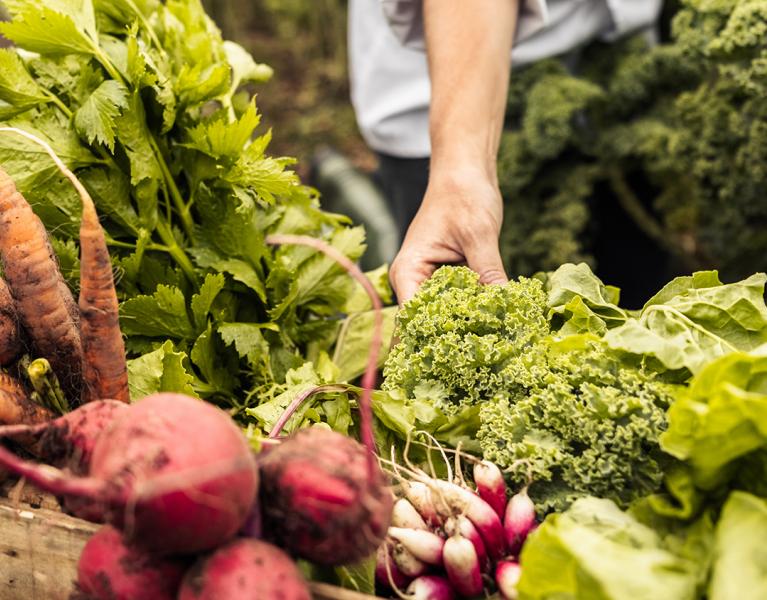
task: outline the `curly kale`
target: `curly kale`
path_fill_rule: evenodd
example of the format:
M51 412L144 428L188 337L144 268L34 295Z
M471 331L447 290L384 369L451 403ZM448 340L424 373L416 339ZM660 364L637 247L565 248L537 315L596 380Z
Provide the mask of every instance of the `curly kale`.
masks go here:
M566 261L595 263L589 238L600 207L615 203L656 246L674 259L682 271L717 268L728 278L738 278L767 267L767 29L767 4L762 0L723 1L685 0L673 19L672 40L651 47L642 35L610 46L598 42L584 50L577 72L570 72L557 61L546 61L515 74L510 90L507 125L499 157L499 180L507 202L502 249L511 273L526 274L551 269Z
M540 511L561 510L579 497L590 495L611 499L624 506L632 500L657 490L664 476L659 461L658 438L666 426L665 410L671 401L670 389L642 370L625 364L601 342L589 341L578 347L558 351L556 342L543 341L529 351L527 368L546 375L532 380L532 385L501 395L483 404L480 410L481 426L478 436L485 457L510 470L512 479L518 484L525 484L530 473L533 481L529 491Z
M476 274L464 267L442 267L401 311L399 325L400 341L390 354L385 367L385 389L402 389L411 397L427 394L449 416L471 406L478 406L481 425L477 436L485 457L510 470L512 479L519 485L532 476L531 495L542 510L562 510L577 497L590 494L613 499L622 505L657 489L662 480L657 436L665 429L665 410L670 400L670 389L596 337L576 335L557 340L550 334L548 297L540 281L522 277L503 286L482 286Z
M456 414L461 408L478 403L515 384L515 374L503 368L526 351L540 338L548 333L546 295L539 281L522 278L511 286L481 286L477 274L464 267L442 267L424 284L420 291L400 312L398 319L399 343L392 349L385 367L385 389L403 389L411 396L417 394L420 385L439 389L438 408L449 414Z

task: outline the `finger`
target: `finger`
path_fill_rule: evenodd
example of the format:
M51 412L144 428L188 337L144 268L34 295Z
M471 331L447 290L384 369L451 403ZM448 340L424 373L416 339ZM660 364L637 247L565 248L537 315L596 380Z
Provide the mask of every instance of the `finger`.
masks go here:
M421 261L409 255L401 255L399 255L392 266L391 275L391 283L400 306L402 305L413 297L422 283L431 276L435 269L433 264Z
M491 241L478 239L476 243L471 244L465 251L468 266L480 276L480 283L485 284L504 284L508 282L508 278L505 272L497 241Z

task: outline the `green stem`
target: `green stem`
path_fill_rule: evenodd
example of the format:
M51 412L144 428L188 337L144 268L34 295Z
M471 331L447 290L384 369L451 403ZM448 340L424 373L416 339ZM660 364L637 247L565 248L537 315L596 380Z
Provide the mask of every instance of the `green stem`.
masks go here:
M69 120L73 117L73 113L63 102L63 101L54 94L49 92L48 95L49 100L61 110Z
M161 220L159 220L156 228L159 235L167 247L167 251L174 259L193 285L198 286L199 284L195 268L188 256L178 244L172 233L168 224Z
M167 54L160 42L153 28L149 23L145 16L139 9L133 0L126 0L126 2L134 13L135 13L148 35L153 44L163 55Z
M126 84L124 79L117 69L111 62L108 56L94 43L94 56L107 72L111 78L121 83Z
M182 227L186 236L190 241L194 241L194 224L192 220L190 212L182 197L174 179L168 167L163 154L153 135L149 136L150 143L157 157L159 165L169 193L180 218Z

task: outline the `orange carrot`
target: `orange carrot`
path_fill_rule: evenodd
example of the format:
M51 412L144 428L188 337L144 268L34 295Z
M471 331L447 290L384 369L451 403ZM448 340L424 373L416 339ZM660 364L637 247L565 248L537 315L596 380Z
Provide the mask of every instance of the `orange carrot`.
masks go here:
M0 278L0 366L4 366L13 362L18 356L22 349L21 337L19 323L19 319L13 299L6 283L4 279Z
M30 400L27 392L18 380L7 374L0 372L0 424L5 425L26 424L31 425L46 422L54 417L53 413L45 407L41 406Z
M0 255L7 284L16 304L21 323L29 335L31 343L38 353L48 359L63 387L71 397L79 397L82 380L82 347L77 323L73 318L74 300L60 273L43 224L18 190L9 176L0 167Z
M119 326L118 303L110 258L103 229L100 224L93 200L83 185L46 142L27 132L13 128L6 128L38 144L45 149L63 175L69 179L81 197L83 207L80 231L80 294L79 298L80 320L80 333L82 344L83 403L101 399L113 399L129 403L129 393L124 343Z
M84 379L83 402L104 399L112 399L130 402L124 343L119 325L118 304L111 263L104 232L100 225L94 204L83 187L83 210L80 232L80 245L81 257L79 305L81 314L81 332L84 354L83 372Z

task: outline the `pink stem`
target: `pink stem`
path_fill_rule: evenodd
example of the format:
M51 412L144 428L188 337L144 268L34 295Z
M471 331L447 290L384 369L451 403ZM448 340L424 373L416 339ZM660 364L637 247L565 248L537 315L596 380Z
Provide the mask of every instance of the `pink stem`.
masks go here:
M335 385L329 384L315 387L305 391L297 396L284 411L275 424L269 434L268 438L278 438L282 430L289 420L307 399L316 394L327 392L342 392L347 391L348 387L343 385Z
M31 483L42 490L58 495L68 495L107 502L113 499L107 495L105 483L100 480L88 477L74 477L56 468L46 465L36 464L22 459L11 452L6 448L0 445L0 466L17 475L25 478Z
M370 298L375 312L374 319L374 326L366 369L362 378L362 394L359 402L360 414L360 427L362 442L370 451L369 463L376 464L374 456L376 452L373 430L371 400L372 390L376 381L378 358L382 339L383 317L382 313L383 305L381 300L371 282L353 261L323 240L301 235L279 234L273 234L266 237L266 243L274 245L288 244L309 246L323 253L343 267L353 278L359 282Z

